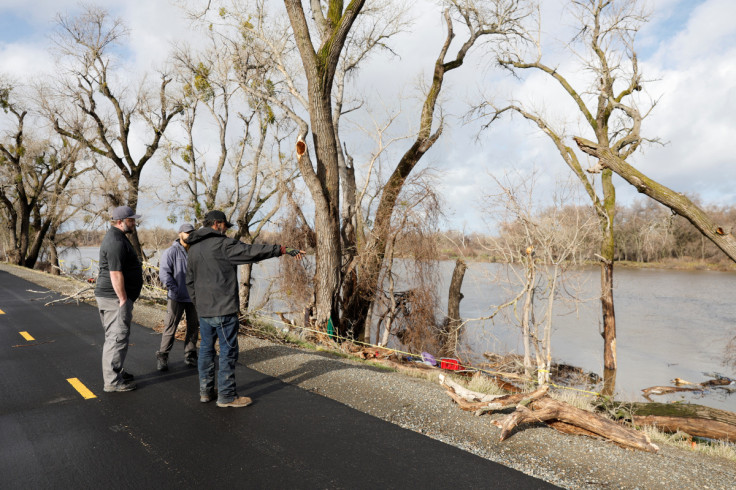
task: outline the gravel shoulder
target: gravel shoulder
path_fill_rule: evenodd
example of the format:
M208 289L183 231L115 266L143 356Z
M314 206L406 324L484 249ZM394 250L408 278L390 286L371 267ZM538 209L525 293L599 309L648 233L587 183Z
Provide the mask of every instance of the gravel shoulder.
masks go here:
M243 335L240 340L241 361L250 368L327 397L363 412L452 445L563 487L575 489L601 488L736 489L736 464L731 461L660 444L660 451L656 454L623 449L613 444L581 436L564 435L544 426L525 427L503 442L499 442L500 429L491 424L491 420L503 418L504 414L494 414L477 417L458 408L437 384L328 353L284 345ZM79 283L64 278L1 263L0 269L30 281L44 288L69 295L79 291ZM133 321L151 329L164 319L165 311L159 307L136 303Z

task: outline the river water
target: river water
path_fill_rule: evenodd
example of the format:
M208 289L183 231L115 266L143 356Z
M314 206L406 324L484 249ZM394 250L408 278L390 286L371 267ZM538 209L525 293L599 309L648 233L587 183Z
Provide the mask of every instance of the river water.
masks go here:
M618 268L614 276L614 298L616 315L618 368L616 389L618 399L642 401L641 390L654 385L671 385L671 380L677 377L696 383L710 379L703 373L716 373L736 379L736 372L723 363L726 343L736 334L736 311L733 298L736 291L736 273L726 272ZM555 361L574 365L603 376L603 344L601 335L600 290L599 268L589 268L570 274L565 285L567 291L579 299L571 302L566 294L556 302L553 326L552 354ZM512 288L496 280L506 269L502 264L470 263L462 287L461 317L478 318L487 316L494 311L493 305L501 304L513 297ZM492 321L475 321L467 324L463 347L474 353L471 358L481 361L483 352L523 352L519 329L506 317L499 315ZM714 389L702 395L682 393L651 398L663 402L685 400L736 412L736 394L730 395L724 390ZM97 248L88 247L64 252L62 267L90 268L87 274L96 275ZM254 291L263 290L269 279L278 273L278 261L266 261L254 266ZM443 311L446 311L446 298L454 262L441 262L438 285Z

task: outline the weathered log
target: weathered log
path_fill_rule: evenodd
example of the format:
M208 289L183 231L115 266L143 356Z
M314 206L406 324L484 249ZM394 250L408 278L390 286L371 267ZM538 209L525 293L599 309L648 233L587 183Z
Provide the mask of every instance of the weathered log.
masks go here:
M732 412L696 404L678 403L646 403L633 402L622 404L622 408L627 409L632 415L641 416L645 416L650 415L668 417L697 418L717 421L736 426L736 413Z
M601 440L605 440L606 439L592 432L577 426L563 422L557 421L548 421L547 424L548 425L559 432L570 435L585 436Z
M464 387L456 383L442 374L439 377L439 383L447 389L449 389L462 399L468 402L491 402L496 399L506 395L492 395L475 392Z
M652 395L661 395L673 393L678 392L702 392L702 388L687 387L679 386L653 386L642 390L643 397L650 401L652 401L650 397Z
M520 405L525 405L533 401L546 395L548 391L548 386L543 386L533 392L504 395L492 395L497 397L490 401L471 402L467 400L453 391L453 388L445 386L448 394L459 406L462 410L475 412L475 414L479 416L489 412L502 410Z
M649 415L647 416L633 416L633 422L639 426L653 426L664 432L673 433L680 431L692 436L735 442L736 442L736 426L717 421L695 418L671 417L666 417Z
M695 404L638 403L623 404L630 412L634 423L640 425L653 425L666 432L675 432L679 430L692 436L705 437L722 440L736 441L736 413Z
M523 406L517 407L516 411L497 424L502 430L501 441L506 439L514 428L524 423L558 421L578 427L625 447L652 452L656 452L660 449L644 434L628 428L602 416L576 408L568 404L547 397L543 397L532 402L529 406L532 410Z

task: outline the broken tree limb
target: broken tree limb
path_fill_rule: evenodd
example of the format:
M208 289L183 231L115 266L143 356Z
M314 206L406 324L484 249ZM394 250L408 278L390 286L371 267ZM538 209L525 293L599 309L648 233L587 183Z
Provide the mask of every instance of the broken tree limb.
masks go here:
M521 393L506 395L495 400L480 407L475 410L475 415L479 416L489 412L497 411L516 406L526 406L532 402L547 395L549 387L546 384L534 391L529 393Z
M439 383L447 389L457 395L462 400L473 403L484 402L491 402L498 398L505 396L506 395L490 395L472 391L456 383L442 374L439 377Z
M683 194L674 191L646 176L617 155L609 148L580 137L575 137L574 139L579 148L587 154L597 158L602 166L611 170L635 187L640 192L661 203L689 221L707 238L733 260L736 261L736 238L729 229L716 223L711 217Z
M448 386L447 381L441 382L447 391L447 393L458 405L462 410L474 412L478 416L491 412L502 410L520 405L527 405L533 401L546 395L549 388L545 385L532 392L526 393L519 393L504 395L486 395L468 390L450 381L453 386ZM458 394L455 390L456 388L461 390L462 394ZM478 399L482 399L482 401L473 401Z
M502 430L501 441L505 440L517 426L527 423L558 421L580 428L604 438L624 447L651 452L656 452L660 449L650 441L649 437L645 435L602 416L576 408L567 404L548 397L544 397L532 402L528 408L521 406L515 411L497 424Z

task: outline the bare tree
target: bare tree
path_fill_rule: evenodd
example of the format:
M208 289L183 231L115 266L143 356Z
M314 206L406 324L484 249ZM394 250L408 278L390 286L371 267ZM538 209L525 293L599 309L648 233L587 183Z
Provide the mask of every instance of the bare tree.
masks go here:
M450 0L445 3L444 18L447 30L445 40L435 61L432 79L425 96L420 115L419 128L411 145L390 173L390 177L382 186L370 234L366 233L366 244L360 251L360 261L357 284L350 297L344 298L343 315L353 323L358 336L369 335L370 325L369 315L379 275L385 256L391 221L399 196L407 178L423 157L440 137L445 126L441 114L436 122L438 103L446 76L449 72L462 66L471 48L487 37L495 38L496 43L488 45L492 48L505 42L514 42L522 33L521 23L528 14L525 2L513 0L496 0L485 2ZM454 53L450 54L456 25L462 26L465 40Z
M539 209L534 203L534 177L526 176L517 183L506 177L506 183L494 178L499 193L487 196L488 207L502 230L501 235L492 242L491 249L494 254L504 257L506 263L507 281L517 291L512 299L496 308L496 312L513 307L513 319L521 329L524 349L524 368L527 376L536 376L540 384L548 383L552 359L551 346L554 306L558 299L571 266L576 265L579 251L587 239L594 231L595 224L593 217L582 212L582 208L569 205L571 198L570 184L559 186L552 205Z
M167 94L172 77L162 72L157 93L148 92L144 78L132 95L127 88L135 85L134 80L125 80L123 72L113 70L114 62L111 52L121 43L129 32L120 19L112 19L105 10L88 5L80 16L74 17L58 14L57 19L58 30L55 42L63 61L68 61L68 67L57 82L57 96L48 100L45 109L57 132L66 137L83 143L89 150L110 160L123 175L127 184L124 201L111 204L127 204L135 210L138 204L142 170L158 150L164 133L172 119L182 111L181 105ZM134 156L137 149L134 141L139 138L147 140L141 156ZM132 233L131 240L141 258L143 253L136 233Z
M567 47L589 76L585 85L577 88L571 75L564 75L562 68L544 64L541 34L541 19L538 33L535 37L536 53L530 56L522 51L510 52L499 58L499 63L513 71L536 70L556 81L578 110L582 120L600 147L613 148L626 158L635 152L644 140L638 136L642 120L649 112L641 113L638 108L638 94L642 89L643 78L639 70L634 44L635 35L647 17L637 0L614 2L607 0L570 0L569 4L578 22L576 35ZM600 174L602 194L598 193L593 179L588 177L581 158L567 141L569 128L558 127L541 112L530 109L520 102L514 102L502 108L489 101L484 107L491 108L489 124L508 111L516 112L535 124L551 139L563 160L577 177L588 195L599 218L601 237L599 258L601 262L601 300L603 320L605 393L612 394L615 388L616 354L616 328L613 289L613 277L615 253L615 192L612 170L597 165L586 171ZM650 103L649 110L656 104Z
M199 53L180 47L175 56L185 100L183 122L187 141L179 143L172 142L167 160L170 169L184 175L179 185L187 202L185 214L196 220L201 219L206 210L218 208L225 211L230 220L239 224L234 237L252 243L257 239L263 228L279 210L285 180L295 178L283 158L281 133L288 135L292 128L287 119L279 119L263 100L251 97L240 86L253 82L242 78L243 74L234 72L237 65L236 44L207 28L208 46ZM247 311L250 295L252 264L241 266L241 311ZM214 153L213 163L208 162L206 136L199 136L208 125L215 127L219 145Z
M411 146L395 169L387 171L389 185L379 184L382 189L372 230L363 229L369 219L362 215L361 192L356 184L353 160L340 136L341 118L361 105L359 100L349 101L345 94L346 80L373 49L385 49L389 38L406 27L384 2L367 5L358 0L346 4L342 1L310 2L308 16L304 2L285 1L288 24L274 15L275 7L260 0L255 0L247 8L223 7L208 19L213 24L238 10L238 39L242 48L239 60L244 90L288 115L298 127L297 153L300 173L311 195L315 208L314 232L316 251L315 294L317 323L324 325L331 319L343 332L352 331L359 337L363 336L383 263L392 214L402 187L412 170L441 134L443 124L436 125L437 103L445 74L462 65L468 52L480 39L495 34L504 39L518 32L518 24L525 14L522 1L500 0L482 4L471 1L446 1L447 38L435 64L432 82L427 90L418 131ZM453 57L449 54L455 23L468 28L467 39ZM212 2L199 15L214 14ZM312 150L308 152L306 142L311 129Z
M438 322L439 299L437 286L439 271L435 237L442 207L439 195L434 190L437 180L428 170L413 175L407 182L394 215L384 267L381 272L378 300L373 308L372 316L377 318L377 339L380 345L386 345L392 335L403 345L414 352L426 351L439 354L444 344L443 326Z
M73 198L70 184L90 168L80 161L83 153L81 145L53 135L45 136L28 129L28 120L34 116L29 103L26 107L12 95L12 88L8 82L0 82L0 106L12 121L10 133L5 137L0 137L0 203L7 222L12 248L12 262L30 268L35 266L47 237L52 240ZM31 125L39 125L37 116Z

